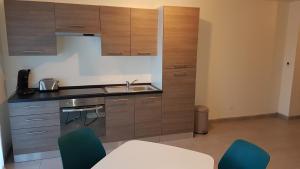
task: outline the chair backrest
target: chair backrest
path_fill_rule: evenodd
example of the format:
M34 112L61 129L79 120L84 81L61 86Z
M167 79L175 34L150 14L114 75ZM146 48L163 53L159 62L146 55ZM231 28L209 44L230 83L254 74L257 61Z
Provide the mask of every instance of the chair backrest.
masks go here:
M106 156L106 153L104 148L102 144L91 129L87 128L83 128L72 132L60 137L58 140L58 142L64 169L89 169L93 167L96 163Z
M223 156L220 161L218 167L218 169L266 169L267 166L270 160L270 157L268 153L259 147L253 144L243 140L236 140L230 147Z

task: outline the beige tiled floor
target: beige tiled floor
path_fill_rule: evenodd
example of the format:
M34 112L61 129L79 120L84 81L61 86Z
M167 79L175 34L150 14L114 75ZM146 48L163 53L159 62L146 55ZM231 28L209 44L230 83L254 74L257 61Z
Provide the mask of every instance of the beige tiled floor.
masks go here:
M300 119L287 121L274 117L269 117L267 118L235 121L215 122L212 123L210 129L209 134L205 135L198 135L194 138L178 140L163 142L163 143L209 154L214 158L216 163L215 168L217 168L217 163L230 144L236 139L241 138L251 141L266 149L271 155L271 161L269 167L271 169L300 169ZM6 165L7 169L62 169L60 158L56 159L52 159L35 161L23 163L10 163Z

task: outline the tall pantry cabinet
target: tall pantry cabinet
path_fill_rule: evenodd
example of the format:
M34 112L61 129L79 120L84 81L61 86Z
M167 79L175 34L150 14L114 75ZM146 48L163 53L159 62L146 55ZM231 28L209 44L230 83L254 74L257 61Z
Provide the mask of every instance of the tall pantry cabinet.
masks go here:
M199 8L179 7L163 7L163 20L164 25L163 29L164 33L163 42L163 116L163 122L162 134L170 134L192 132L194 124L194 115L195 93L196 71L197 45L198 40Z

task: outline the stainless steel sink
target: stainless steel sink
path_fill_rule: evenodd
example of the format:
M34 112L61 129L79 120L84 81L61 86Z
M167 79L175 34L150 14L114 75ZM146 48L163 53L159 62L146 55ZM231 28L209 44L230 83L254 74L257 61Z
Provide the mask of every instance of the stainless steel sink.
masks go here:
M126 93L141 92L154 91L159 90L154 87L150 85L133 85L128 88L126 87L128 86L113 86L105 87L105 90L109 93Z

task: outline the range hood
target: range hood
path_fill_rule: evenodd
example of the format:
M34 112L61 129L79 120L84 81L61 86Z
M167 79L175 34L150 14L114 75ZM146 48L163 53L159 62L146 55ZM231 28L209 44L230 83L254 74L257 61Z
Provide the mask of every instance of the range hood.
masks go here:
M58 36L99 36L100 38L100 33L82 33L68 32L56 32L55 34Z

